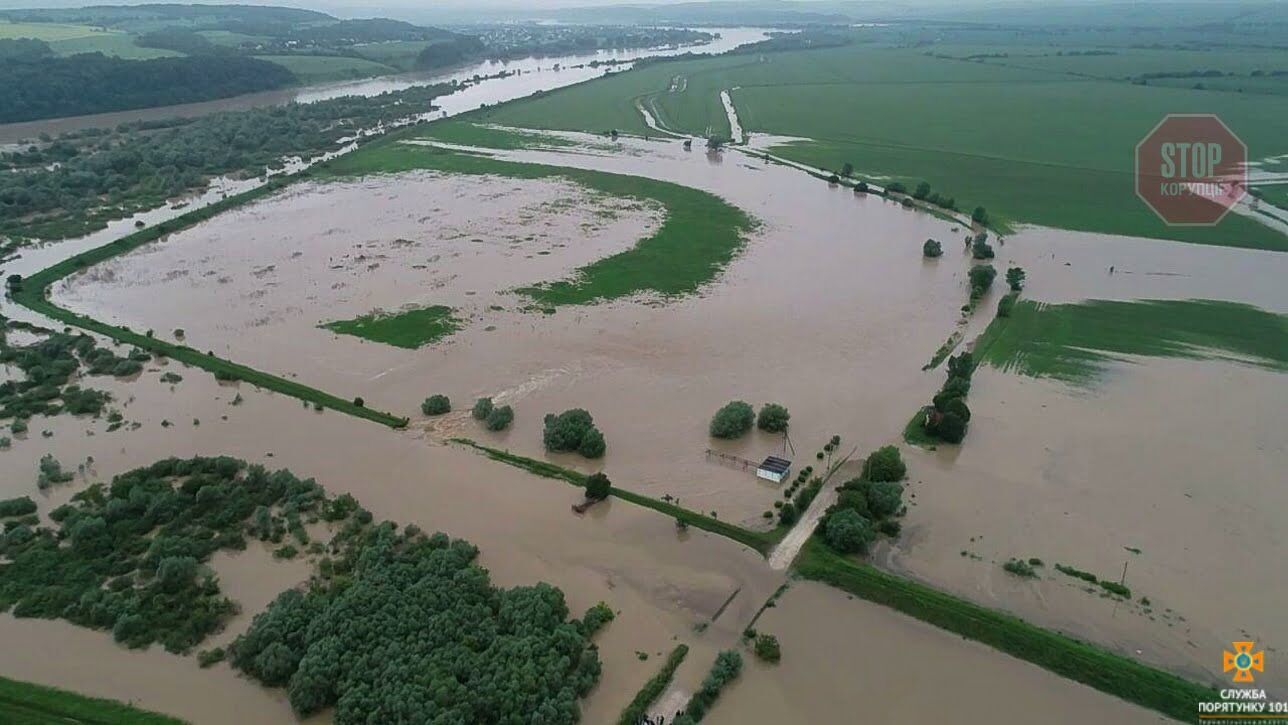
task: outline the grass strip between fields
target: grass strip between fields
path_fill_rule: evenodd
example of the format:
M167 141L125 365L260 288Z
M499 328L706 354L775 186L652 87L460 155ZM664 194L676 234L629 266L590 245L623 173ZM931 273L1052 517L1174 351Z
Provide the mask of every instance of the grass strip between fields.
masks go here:
M810 539L796 563L796 571L804 578L820 581L999 650L1106 693L1184 721L1193 721L1201 701L1220 700L1216 690L1070 637L1033 625L1015 616L994 610L834 553L815 537Z
M138 709L117 701L87 697L68 691L0 677L0 722L16 725L36 725L78 723L97 725L178 725L184 721Z
M658 673L648 680L622 712L618 720L618 725L637 725L648 712L648 708L657 700L670 684L676 671L687 655L689 649L687 645L681 644L675 647Z
M355 400L347 400L300 383L254 369L180 344L168 342L119 326L113 326L57 306L48 300L48 290L53 284L75 273L211 218L218 214L270 195L299 178L309 176L308 171L276 178L255 189L235 195L76 255L40 271L23 280L20 287L9 292L14 301L38 313L72 326L91 331L210 372L221 378L240 380L265 389L285 394L310 403L396 428L406 426L407 419L359 405Z
M754 531L698 513L680 506L613 486L611 490L611 495L626 501L655 510L694 527L731 539L765 555L783 538L788 527L778 527L771 531L763 532ZM474 448L492 459L522 469L539 476L561 480L579 487L585 487L586 475L546 461L542 461L486 446L467 438L452 438L452 442Z

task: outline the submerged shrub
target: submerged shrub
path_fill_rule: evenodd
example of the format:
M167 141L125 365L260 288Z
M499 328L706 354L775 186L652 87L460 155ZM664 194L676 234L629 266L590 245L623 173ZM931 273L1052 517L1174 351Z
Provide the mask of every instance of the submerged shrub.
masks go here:
M489 397L478 398L471 411L472 417L477 420L483 421L487 419L494 409L493 400Z
M423 414L430 416L442 415L451 411L451 405L448 397L440 394L435 394L427 398L422 402L421 409Z
M484 423L486 428L491 431L499 431L504 430L509 427L515 417L512 408L508 405L493 408L487 416Z

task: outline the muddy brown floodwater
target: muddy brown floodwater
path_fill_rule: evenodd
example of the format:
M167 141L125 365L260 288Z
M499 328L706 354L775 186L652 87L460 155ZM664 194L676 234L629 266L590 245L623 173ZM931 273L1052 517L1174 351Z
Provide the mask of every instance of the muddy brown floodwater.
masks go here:
M167 336L181 326L188 345L414 418L409 430L397 431L180 368L183 383L164 386L155 363L135 383L98 379L142 428L108 434L105 421L39 418L0 460L0 496L33 494L36 462L47 451L71 468L93 456L84 476L42 499L44 512L84 484L170 455L229 454L315 477L332 492L350 491L377 515L471 539L498 582L509 585L545 580L563 588L575 613L603 599L621 614L600 637L605 677L586 703L586 722L610 722L679 640L694 647L676 679L690 690L783 579L759 555L701 531L679 534L669 518L613 500L578 518L568 512L579 492L440 443L457 434L541 458L541 416L572 407L588 408L609 440L602 462L554 457L583 471L603 467L619 485L755 526L781 493L749 475L705 460L709 415L730 399L787 404L798 461L808 462L833 433L861 452L896 441L907 419L939 386L944 372L920 370L957 324L968 261L953 252L964 232L941 220L730 153L716 158L669 143L627 140L620 154L513 152L506 157L675 180L718 194L762 222L743 252L702 294L675 301L632 300L528 314L513 287L558 278L590 260L627 247L661 221L655 208L586 193L564 182L412 174L300 185L76 276L54 291L54 301L103 320ZM1217 680L1221 644L1246 633L1282 648L1284 581L1262 575L1285 556L1283 487L1284 377L1229 364L1149 360L1116 371L1104 386L1083 392L981 368L971 399L976 421L960 451L910 452L910 509L898 549L877 552L881 564L1174 669ZM881 722L922 721L945 711L969 723L996 721L998 697L1051 721L1089 714L1110 722L1148 722L1152 715L998 653L820 586L798 584L757 625L782 639L785 660L777 671L754 665L713 711L712 722L851 722L862 712ZM1023 263L1034 299L1218 297L1284 311L1282 257L1264 253L1027 229L998 246L999 264ZM116 649L107 633L1 618L0 673L125 699L201 722L282 722L291 717L280 695L237 678L223 665L202 673L191 659ZM330 333L317 325L409 303L454 305L468 324L446 341L411 351ZM1112 577L1130 557L1129 584L1155 607L1114 606L1047 573L1034 584L1006 578L997 564L1011 556L1038 556ZM301 568L250 552L214 562L235 597L256 605L301 580ZM502 434L485 433L465 411L482 394L515 406L515 427ZM757 433L720 449L749 458L783 450L783 438ZM430 421L415 412L429 393L449 394L459 411ZM949 253L937 261L921 260L922 241L942 239ZM968 324L973 336L991 317L992 297ZM695 629L739 591L715 625ZM1242 583L1257 596L1215 596Z

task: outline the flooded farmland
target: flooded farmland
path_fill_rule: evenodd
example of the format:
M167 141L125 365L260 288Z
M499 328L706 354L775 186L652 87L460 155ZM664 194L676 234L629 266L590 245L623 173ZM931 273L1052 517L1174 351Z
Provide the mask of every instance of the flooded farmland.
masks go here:
M676 300L645 298L534 311L517 288L566 277L592 260L627 249L662 223L662 208L587 192L568 181L415 173L305 183L75 275L53 290L53 301L77 312L184 343L414 420L407 430L394 431L177 365L150 363L136 381L92 380L113 394L134 430L76 417L39 418L0 460L2 496L33 494L34 461L46 452L85 471L40 502L44 514L85 484L169 456L228 454L315 478L333 492L351 492L377 515L470 539L501 585L548 581L566 591L573 612L605 600L619 615L598 639L605 675L585 705L585 722L610 722L676 642L694 647L676 680L691 689L783 580L756 552L617 499L572 516L577 489L493 463L445 440L458 435L541 459L541 416L577 406L590 411L609 442L602 462L553 455L562 466L609 472L617 485L762 529L780 489L707 458L709 415L730 399L783 403L792 413L790 439L759 432L717 450L753 460L785 450L806 461L835 433L845 452L895 443L910 414L936 390L944 372L921 368L959 323L968 266L957 225L741 156L683 152L679 144L626 140L620 153L511 152L507 158L682 181L742 207L760 223L737 258L700 294ZM1283 375L1226 363L1144 359L1119 366L1102 386L1083 391L981 367L972 392L973 430L962 448L908 452L910 505L901 539L873 556L883 566L1205 681L1219 677L1219 648L1244 635L1277 652L1288 638L1278 611L1284 591L1229 600L1204 592L1246 587L1247 561L1275 561L1286 545L1277 472L1287 463ZM1059 715L1145 723L1158 716L822 585L798 583L757 624L784 643L778 671L754 662L712 713L711 722L847 722L881 694L881 722L924 722L946 698L965 722L990 722L997 697L1052 721ZM1008 237L996 263L1029 270L1028 296L1041 300L1220 297L1284 312L1283 263L1273 254L1033 229ZM282 722L293 718L283 696L234 676L225 664L203 673L190 658L120 650L106 633L3 618L6 640L65 644L35 666L26 647L6 648L0 672L134 702L198 722ZM454 307L465 324L447 339L413 351L332 333L319 325L376 311L431 303ZM254 609L308 573L252 550L214 563L231 596ZM1152 604L1115 604L1047 571L1035 582L1010 578L999 565L1012 556L1069 564L1110 578L1128 562L1127 584ZM487 433L465 410L484 394L515 407L515 426L502 433ZM429 420L415 412L429 393L449 394L458 412ZM992 297L963 325L968 341L992 318ZM938 261L921 259L924 239L941 238L948 253ZM175 386L159 381L162 369L184 375Z

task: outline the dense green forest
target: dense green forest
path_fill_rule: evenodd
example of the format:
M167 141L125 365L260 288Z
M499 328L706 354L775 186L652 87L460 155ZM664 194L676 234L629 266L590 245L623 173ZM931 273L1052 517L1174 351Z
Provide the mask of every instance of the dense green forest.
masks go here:
M469 543L439 534L427 537L412 526L399 534L393 524L383 524L346 540L342 553L322 568L332 576L305 591L287 590L249 628L230 648L232 665L268 686L286 686L293 710L304 716L334 705L336 723L396 722L573 723L581 719L577 701L597 683L601 665L590 636L613 615L603 604L592 608L582 621L570 620L562 592L547 584L509 589L496 588L475 561L479 551Z
M10 251L23 240L72 236L102 228L106 222L163 204L168 198L205 189L211 176L230 174L257 176L280 166L283 156L311 156L336 149L340 140L353 136L360 129L393 122L430 109L433 98L452 91L455 86L446 84L418 87L372 97L346 97L309 104L297 104L215 114L198 118L125 124L114 129L75 132L19 152L0 154L0 168L12 171L0 174L0 237L8 239L0 251Z
M296 78L282 66L253 58L229 54L159 58L148 60L123 60L95 52L65 57L9 58L0 65L0 122L13 122L115 111L202 101L279 88L293 84Z
M286 686L292 706L301 716L334 706L336 723L383 721L576 723L580 718L578 702L596 684L602 667L591 637L615 616L603 603L590 608L580 620L571 619L562 591L547 584L506 589L493 586L471 543L374 519L349 495L330 497L317 482L225 457L164 460L117 476L108 484L94 484L48 514L54 526L43 526L28 501L16 499L3 507L4 532L0 537L0 609L21 617L61 618L86 627L111 630L115 639L133 648L159 642L172 652L188 652L225 624L236 610L207 564L217 550L243 550L255 539L276 547L277 557L309 556L317 568L306 589L285 590L228 649L231 664L267 686ZM202 655L203 664L219 660L214 651Z

